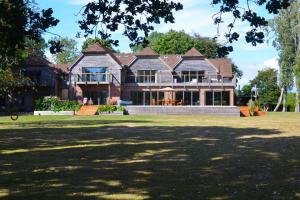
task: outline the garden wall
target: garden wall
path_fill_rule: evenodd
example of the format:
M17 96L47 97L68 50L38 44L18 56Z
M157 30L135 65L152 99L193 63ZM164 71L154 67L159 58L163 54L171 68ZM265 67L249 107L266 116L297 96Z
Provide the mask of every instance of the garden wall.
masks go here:
M229 116L240 116L240 112L239 107L233 106L126 106L126 109L129 115L182 115L210 115Z

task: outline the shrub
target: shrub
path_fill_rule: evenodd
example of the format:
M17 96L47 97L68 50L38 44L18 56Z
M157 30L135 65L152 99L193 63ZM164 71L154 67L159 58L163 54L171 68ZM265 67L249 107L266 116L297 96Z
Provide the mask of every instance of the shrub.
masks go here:
M35 110L44 111L52 111L56 112L61 111L77 111L80 109L81 105L81 104L76 101L59 101L61 100L57 97L46 97L42 99L38 99L35 103Z
M98 108L98 112L102 113L103 112L108 112L123 111L121 112L125 111L125 107L121 106L111 105L100 105Z
M248 103L248 105L251 116L254 116L255 102L250 99Z

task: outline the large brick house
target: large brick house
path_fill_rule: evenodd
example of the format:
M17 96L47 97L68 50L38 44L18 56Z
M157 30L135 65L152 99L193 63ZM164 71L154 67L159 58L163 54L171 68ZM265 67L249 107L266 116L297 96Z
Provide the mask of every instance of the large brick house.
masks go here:
M30 57L24 67L24 74L32 79L35 85L34 88L22 88L14 95L22 111L32 111L34 108L34 101L45 96L57 96L64 100L74 100L81 101L85 98L95 105L122 102L130 103L133 105L154 105L199 106L234 106L234 97L235 79L232 73L232 64L230 60L225 58L215 59L207 59L199 52L194 48L190 50L183 55L160 55L150 48L146 48L140 52L132 54L115 53L99 44L94 44L82 52L82 54L74 63L66 65L58 64L53 64L43 57L35 55ZM5 104L5 99L0 100L0 104Z
M95 44L82 52L82 54L73 64L69 65L69 98L75 100L81 101L85 98L89 99L93 104L105 104L109 102L116 102L119 100L130 102L134 105L185 105L189 106L193 105L208 106L234 106L234 98L235 78L232 73L232 64L230 60L225 58L215 59L207 59L199 52L194 47L183 55L160 55L150 48L146 48L140 52L133 54L124 54L114 53L110 50L98 44Z

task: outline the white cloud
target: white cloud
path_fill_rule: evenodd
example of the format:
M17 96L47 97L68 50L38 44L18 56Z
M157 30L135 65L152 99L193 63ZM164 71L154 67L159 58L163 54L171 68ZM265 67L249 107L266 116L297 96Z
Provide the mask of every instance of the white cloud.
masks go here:
M279 70L279 66L278 59L274 58L270 58L272 59L269 59L265 61L264 60L263 66L276 69Z
M278 60L277 58L271 58L266 60L261 63L257 63L253 62L243 66L242 69L244 74L241 80L240 79L238 84L242 86L249 83L249 81L253 79L257 74L258 71L267 68L273 68L278 70L279 69Z

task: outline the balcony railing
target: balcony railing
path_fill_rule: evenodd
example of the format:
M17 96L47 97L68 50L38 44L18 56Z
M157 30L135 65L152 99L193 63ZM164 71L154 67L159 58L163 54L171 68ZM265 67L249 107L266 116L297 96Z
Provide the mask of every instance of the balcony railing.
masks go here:
M223 84L230 85L235 85L236 83L236 77L234 76L231 78L227 77L223 77L219 75L214 74L204 75L193 76L185 75L180 76L176 75L157 74L155 77L148 75L140 75L142 76L131 75L127 76L126 84L127 82L127 84L152 85L172 85L176 86L187 85L225 85Z
M84 73L72 74L74 78L74 81L78 83L91 83L106 84L110 82L110 74L106 72L107 73Z

